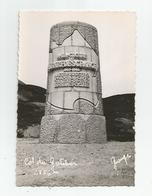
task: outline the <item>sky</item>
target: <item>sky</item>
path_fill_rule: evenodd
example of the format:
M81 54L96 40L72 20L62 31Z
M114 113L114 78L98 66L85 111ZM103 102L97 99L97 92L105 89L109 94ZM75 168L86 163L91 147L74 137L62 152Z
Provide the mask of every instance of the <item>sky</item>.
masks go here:
M57 23L67 21L77 21L89 23L97 28L98 33L99 49L100 67L102 86L102 91L103 97L106 97L119 94L135 93L135 66L136 26L136 16L134 12L75 12L39 11L21 11L19 18L19 57L18 78L22 81L27 84L31 84L39 86L46 88L47 84L47 72L49 57L49 35L51 26Z

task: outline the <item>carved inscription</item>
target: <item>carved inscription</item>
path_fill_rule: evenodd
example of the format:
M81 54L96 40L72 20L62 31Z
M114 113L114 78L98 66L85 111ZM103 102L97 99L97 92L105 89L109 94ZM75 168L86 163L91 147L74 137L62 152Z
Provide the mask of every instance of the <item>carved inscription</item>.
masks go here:
M64 55L64 54L58 57L57 58L58 61L63 60L70 60L68 59L73 60L87 60L87 55L83 54L79 54L77 53L75 54L71 53L67 55Z
M62 72L58 74L55 77L55 88L62 87L82 87L89 88L89 74L87 73L82 72L80 73L76 72L72 72L68 73L66 72Z
M87 61L79 60L59 60L61 61L57 61L55 62L50 64L49 67L50 70L54 69L63 68L67 68L71 67L80 68L88 69L97 70L97 65L95 63Z

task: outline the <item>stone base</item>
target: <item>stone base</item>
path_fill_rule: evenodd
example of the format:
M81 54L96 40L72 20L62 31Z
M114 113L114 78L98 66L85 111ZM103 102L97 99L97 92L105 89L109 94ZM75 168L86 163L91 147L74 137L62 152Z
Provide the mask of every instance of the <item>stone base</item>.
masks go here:
M61 114L59 115L47 115L42 118L41 124L40 139L40 143L62 143L66 144L89 143L103 143L107 141L106 132L106 125L105 118L104 116L96 115L73 114Z

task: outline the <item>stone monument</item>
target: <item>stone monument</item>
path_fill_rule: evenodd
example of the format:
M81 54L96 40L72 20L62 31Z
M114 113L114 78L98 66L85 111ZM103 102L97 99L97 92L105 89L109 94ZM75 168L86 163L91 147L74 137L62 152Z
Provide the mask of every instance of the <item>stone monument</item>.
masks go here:
M64 22L55 25L51 28L50 33L49 62L46 101L45 114L42 119L41 123L40 140L41 143L80 143L101 143L106 142L106 126L105 119L103 111L101 81L98 42L97 29L92 25L80 22Z

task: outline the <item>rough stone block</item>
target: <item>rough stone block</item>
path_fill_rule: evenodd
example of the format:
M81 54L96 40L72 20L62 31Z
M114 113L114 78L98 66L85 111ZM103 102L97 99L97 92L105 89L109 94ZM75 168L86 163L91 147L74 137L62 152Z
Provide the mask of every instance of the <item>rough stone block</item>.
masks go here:
M40 143L51 143L55 142L58 126L57 122L53 117L53 115L46 115L48 116L44 116L41 121L41 125L40 138Z
M41 126L40 143L63 143L68 144L73 143L77 144L78 143L102 143L106 142L106 131L105 118L104 116L94 115L74 114L62 114L58 115L48 115L43 117L42 119Z
M59 143L85 143L86 140L85 139L86 134L85 133L85 122L79 114L63 114L59 121L59 126L60 128L57 139Z
M106 137L106 123L105 118L104 116L96 115L90 115L88 119L87 118L86 127L87 134L86 132L87 142L90 143L102 143L106 142L107 138Z

